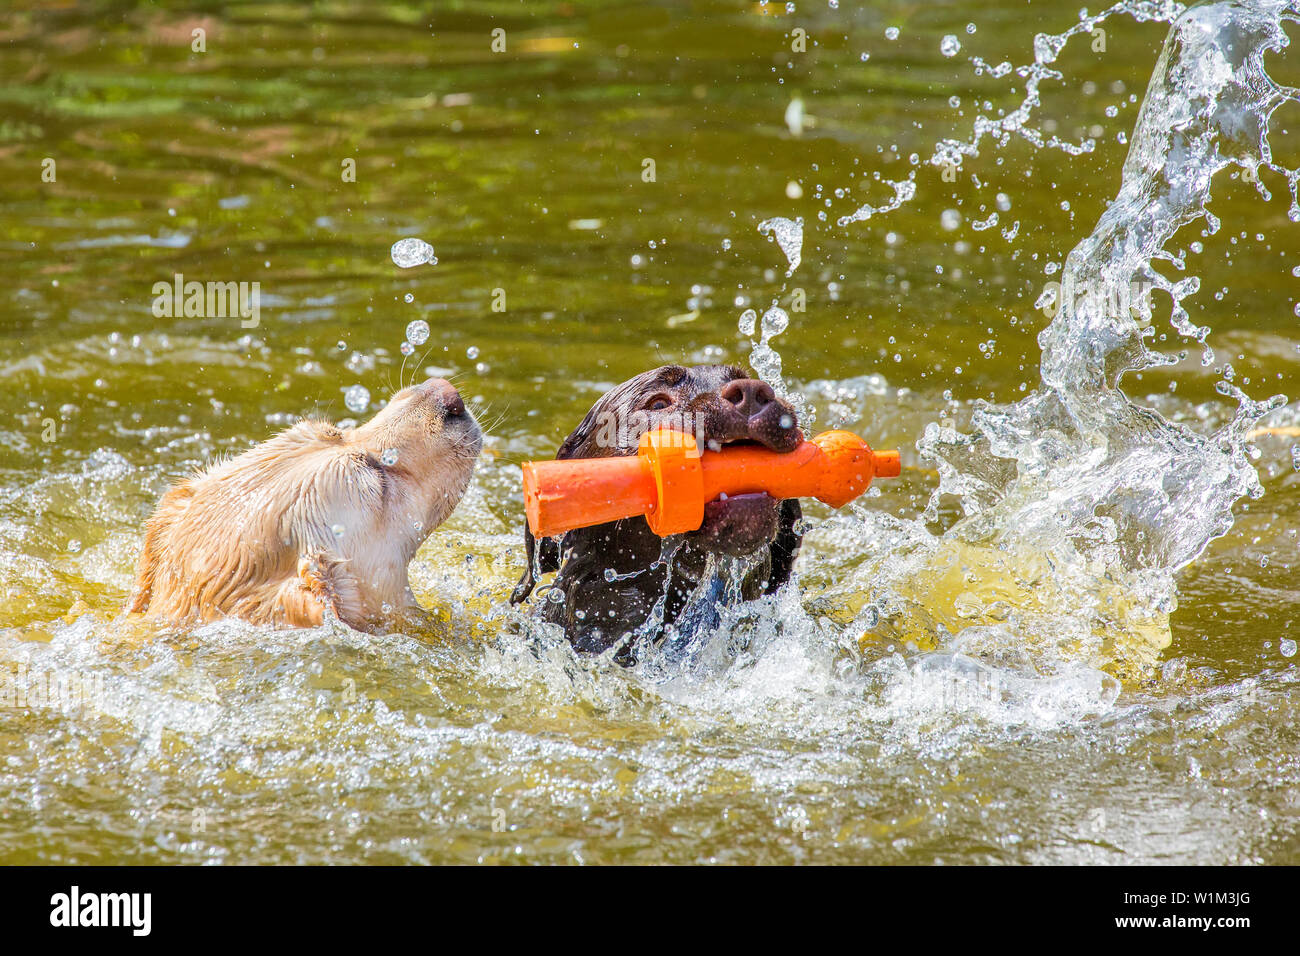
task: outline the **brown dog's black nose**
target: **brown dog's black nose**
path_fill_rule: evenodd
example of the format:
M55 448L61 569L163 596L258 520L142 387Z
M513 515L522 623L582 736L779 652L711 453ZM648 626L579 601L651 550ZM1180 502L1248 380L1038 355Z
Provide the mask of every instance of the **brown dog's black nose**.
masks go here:
M719 393L722 398L730 403L747 419L759 413L775 400L774 391L766 382L750 379L736 379L725 385Z
M425 392L436 397L443 406L446 417L457 417L465 414L465 408L462 397L456 388L444 379L436 378L430 378L420 386Z

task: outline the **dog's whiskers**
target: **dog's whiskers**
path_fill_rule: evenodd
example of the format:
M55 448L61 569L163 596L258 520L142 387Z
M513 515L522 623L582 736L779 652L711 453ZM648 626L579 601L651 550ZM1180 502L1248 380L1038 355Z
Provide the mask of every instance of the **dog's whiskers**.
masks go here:
M416 385L416 378L419 374L425 360L432 351L435 346L431 344L420 357L412 368L412 376L410 385ZM403 369L406 361L404 358Z
M402 364L399 373L399 391L405 387L403 383L406 364L409 355L404 354ZM391 390L391 365L390 367L389 384Z

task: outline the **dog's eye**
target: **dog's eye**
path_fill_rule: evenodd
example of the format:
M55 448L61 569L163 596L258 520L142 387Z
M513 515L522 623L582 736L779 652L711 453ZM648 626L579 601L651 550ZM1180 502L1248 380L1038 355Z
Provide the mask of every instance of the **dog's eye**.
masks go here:
M644 410L655 411L664 409L670 407L673 403L672 397L662 394L658 394L650 398L650 399L642 405Z

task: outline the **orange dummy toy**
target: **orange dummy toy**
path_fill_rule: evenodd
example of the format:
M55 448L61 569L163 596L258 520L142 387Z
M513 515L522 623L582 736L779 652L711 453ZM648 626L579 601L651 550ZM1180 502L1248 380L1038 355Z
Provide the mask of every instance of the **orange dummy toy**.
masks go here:
M635 456L524 463L523 476L526 513L531 532L538 538L556 536L575 529L644 514L653 532L663 537L697 530L703 523L705 503L726 496L764 492L777 499L812 497L839 508L866 491L874 477L897 477L901 471L898 451L873 451L862 439L847 431L827 431L783 454L758 446L740 445L701 453L692 435L662 428L643 435Z

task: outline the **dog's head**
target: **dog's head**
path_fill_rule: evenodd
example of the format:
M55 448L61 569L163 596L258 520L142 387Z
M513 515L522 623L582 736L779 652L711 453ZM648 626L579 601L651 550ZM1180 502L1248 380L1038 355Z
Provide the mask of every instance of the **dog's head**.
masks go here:
M416 548L429 532L445 520L465 493L482 445L482 430L455 387L441 378L432 378L397 392L373 419L343 435L349 448L364 450L371 466L382 470L386 485L399 487L406 497L399 520L422 532L414 541ZM384 496L382 507L392 512L397 504L391 493ZM374 531L382 533L383 523L375 522Z
M642 434L664 426L693 435L701 450L719 451L726 445L745 443L762 445L778 452L792 451L803 439L794 407L775 395L771 387L734 366L709 365L690 367L671 365L647 371L619 385L601 397L561 445L556 459L615 457L635 454ZM781 507L781 502L761 493L740 495L706 504L703 525L686 538L706 551L743 556L771 546L782 581L787 577L798 539L790 526L799 509ZM525 530L529 567L511 600L517 603L528 596L540 575L559 566L559 547L553 539L546 539L539 550L530 531ZM789 554L776 555L777 546L788 547ZM777 540L782 537L794 537L794 543Z
M747 376L739 367L711 365L688 367L670 365L647 371L615 387L599 399L558 450L557 459L623 456L636 453L640 436L654 428L667 427L693 435L701 449L720 450L724 445L743 442L763 445L777 452L790 451L802 441L795 410L789 403L777 397L769 384Z

